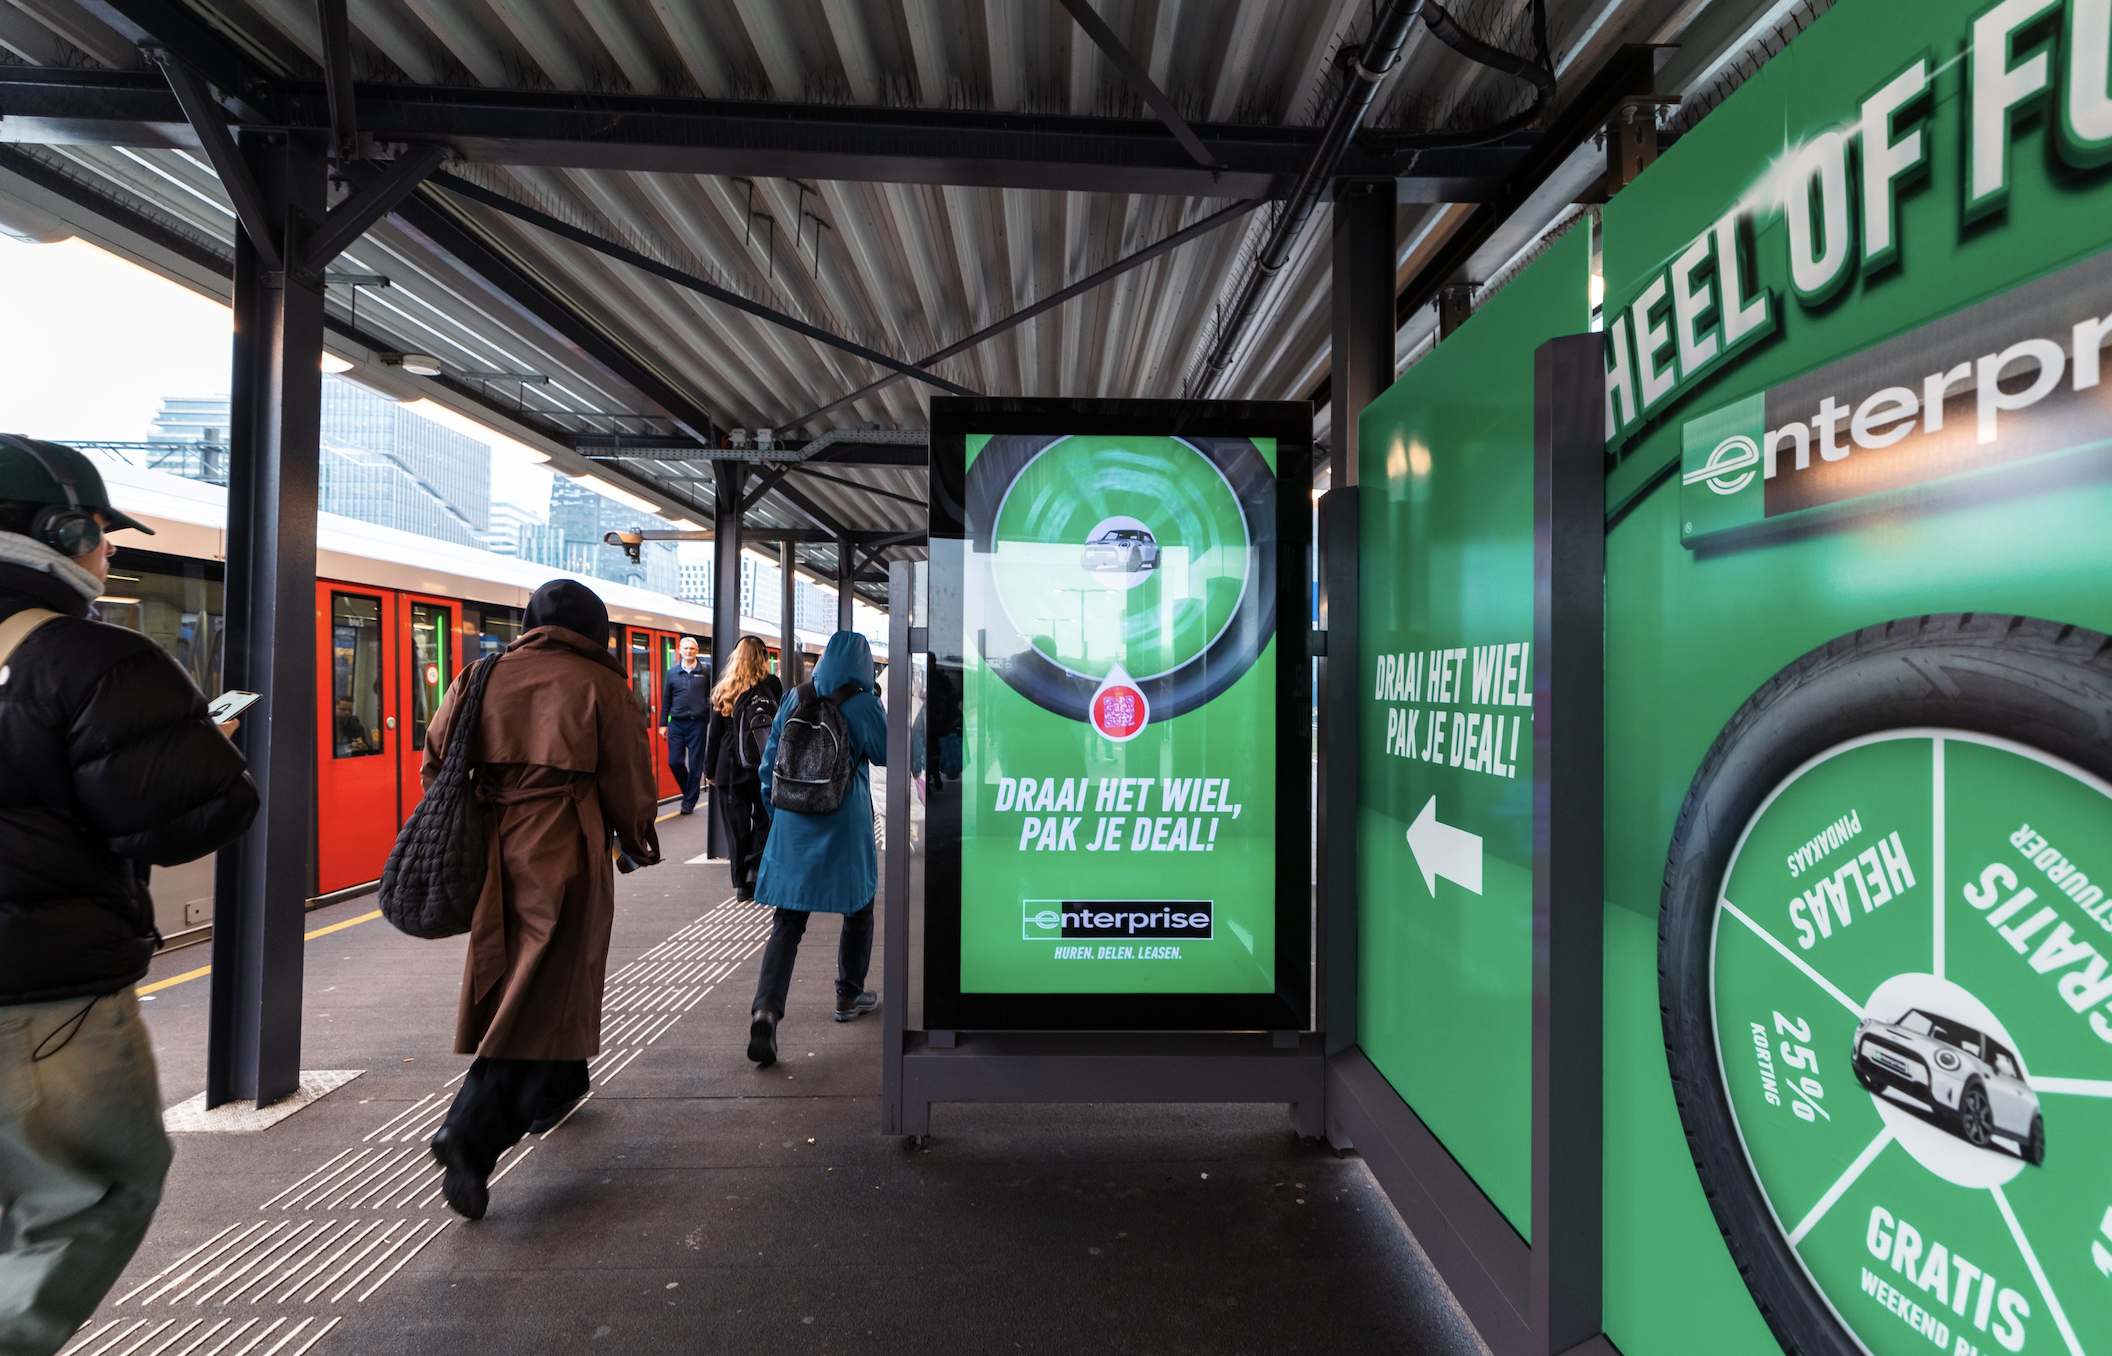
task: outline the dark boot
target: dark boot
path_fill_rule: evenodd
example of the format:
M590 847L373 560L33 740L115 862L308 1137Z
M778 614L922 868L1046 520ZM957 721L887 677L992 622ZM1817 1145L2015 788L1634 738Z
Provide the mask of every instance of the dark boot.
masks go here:
M468 1220L481 1220L488 1209L488 1174L478 1171L471 1161L468 1147L458 1133L444 1127L435 1135L430 1147L433 1157L444 1169L443 1191L449 1207Z
M774 1064L777 1058L776 1029L781 1016L768 1009L758 1009L752 1015L750 1038L746 1056L761 1068L766 1068Z

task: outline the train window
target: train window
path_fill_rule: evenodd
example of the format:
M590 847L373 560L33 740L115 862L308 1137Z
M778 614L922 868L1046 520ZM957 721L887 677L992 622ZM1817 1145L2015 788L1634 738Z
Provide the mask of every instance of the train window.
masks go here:
M384 752L382 724L382 648L381 599L364 595L333 592L331 628L332 736L333 756L339 758L370 756Z
M450 662L451 608L428 603L411 603L411 748L418 751L424 750L426 729L441 700L453 670Z
M477 636L478 648L477 658L500 653L522 633L524 615L522 609L495 605L475 605L465 608L465 630Z
M649 712L654 700L653 685L652 635L649 631L631 630L630 635L630 671L635 700L641 712Z
M217 564L122 547L113 561L105 595L96 601L100 620L148 635L183 668L209 699L220 693L224 642L223 592Z

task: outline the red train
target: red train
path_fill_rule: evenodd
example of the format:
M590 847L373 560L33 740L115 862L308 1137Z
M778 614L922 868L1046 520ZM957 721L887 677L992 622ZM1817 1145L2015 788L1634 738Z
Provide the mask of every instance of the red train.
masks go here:
M418 773L426 725L456 673L475 658L502 648L519 634L527 597L554 571L507 557L324 514L318 529L316 743L312 897L328 897L375 881L397 831L422 795ZM108 592L99 605L103 620L149 633L211 694L218 692L223 628L224 492L217 487L98 458L117 505L154 528L155 536L121 532ZM610 643L631 674L640 709L651 723L662 796L677 794L658 726L662 680L682 635L695 636L707 655L713 648L708 609L622 584L585 579L607 601L614 624ZM211 922L211 860L153 873L157 920L166 939L198 934ZM776 627L744 620L744 628L768 639Z

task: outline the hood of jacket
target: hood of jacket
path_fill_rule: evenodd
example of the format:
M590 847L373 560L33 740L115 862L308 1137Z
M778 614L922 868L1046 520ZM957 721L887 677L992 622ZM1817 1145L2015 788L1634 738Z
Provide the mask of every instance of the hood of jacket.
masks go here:
M540 649L569 651L603 664L628 679L629 675L621 663L605 644L600 644L577 632L558 625L545 625L526 631L507 647L507 652L528 649Z
M869 642L865 636L856 632L840 631L832 635L811 676L816 693L830 694L847 684L859 684L867 691L877 695L875 684L875 667Z
M90 604L96 593L83 593L77 581L42 564L18 559L13 551L0 551L0 617L31 607L39 607L68 616L83 618L90 616ZM55 561L64 561L58 554L18 534L0 533L0 543L35 548ZM63 562L74 572L85 575L86 571L70 562Z

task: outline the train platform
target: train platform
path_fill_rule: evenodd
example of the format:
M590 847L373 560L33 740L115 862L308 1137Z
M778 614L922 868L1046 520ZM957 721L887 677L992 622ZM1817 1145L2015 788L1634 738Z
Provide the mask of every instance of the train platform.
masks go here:
M334 1073L335 1088L263 1130L180 1132L164 1202L144 1246L67 1356L298 1356L302 1353L807 1352L1474 1353L1484 1349L1360 1161L1298 1140L1284 1106L942 1106L921 1149L879 1133L879 1018L832 1021L833 927L810 933L782 1031L780 1064L760 1071L744 1059L745 1023L769 913L729 899L724 863L705 861L704 818L663 821L664 865L619 879L604 1041L591 1097L550 1134L532 1137L502 1160L485 1220L467 1223L446 1210L425 1144L468 1061L450 1053L461 945L408 939L376 916L371 895L314 912L306 950L304 1070ZM173 1124L183 1124L204 1083L207 947L165 952L142 987Z

